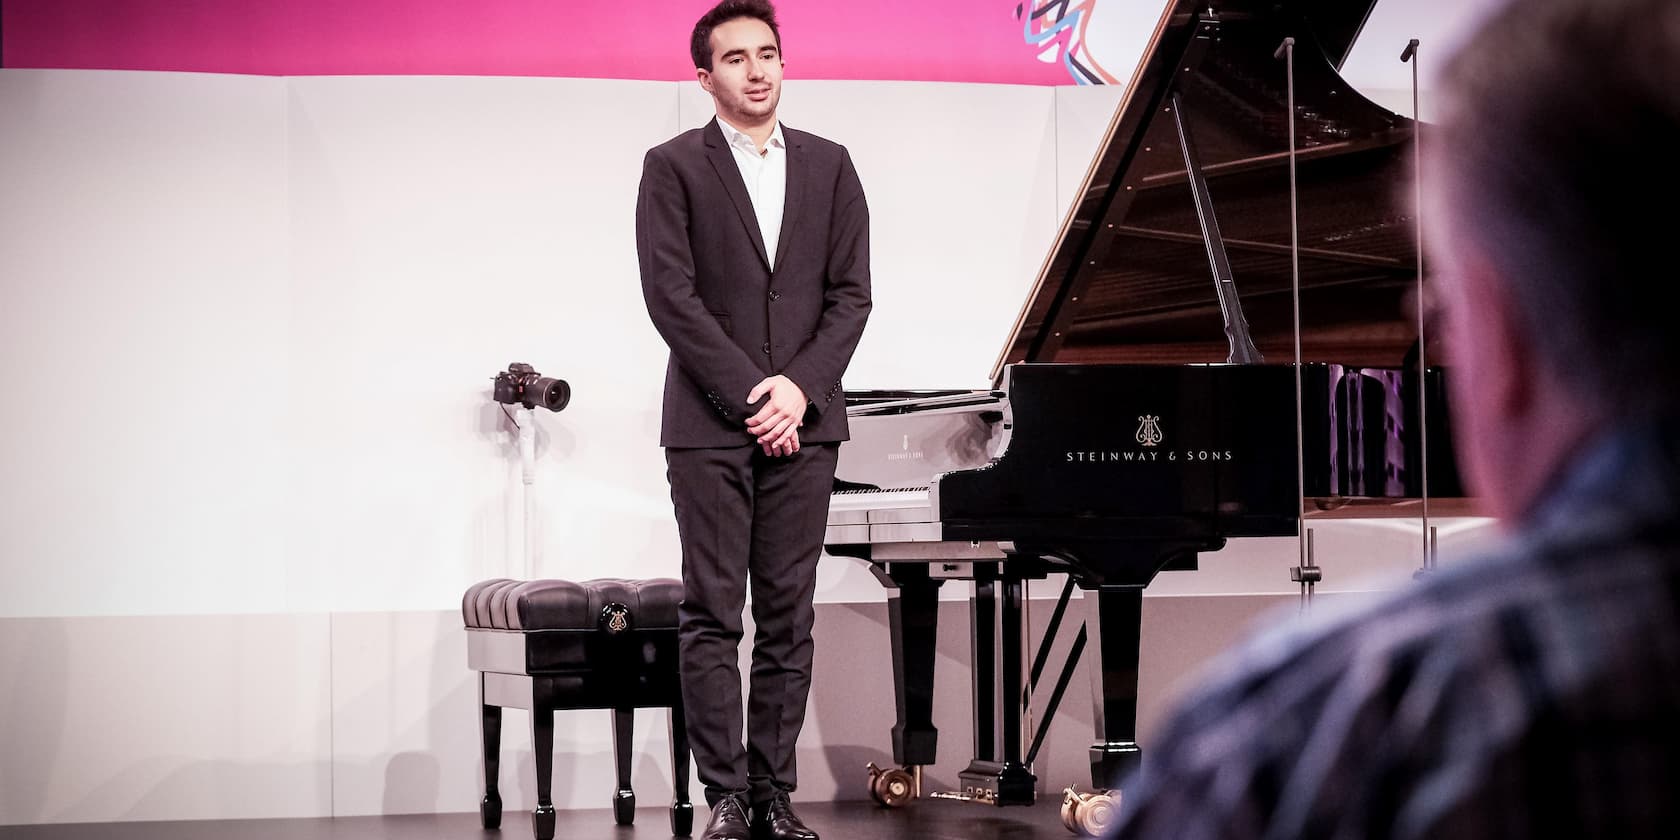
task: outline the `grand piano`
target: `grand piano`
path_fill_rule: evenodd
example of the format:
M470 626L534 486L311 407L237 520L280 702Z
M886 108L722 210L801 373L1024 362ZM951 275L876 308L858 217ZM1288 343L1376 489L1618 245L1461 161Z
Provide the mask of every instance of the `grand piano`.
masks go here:
M1200 553L1220 550L1230 538L1300 535L1304 516L1329 511L1428 517L1429 503L1466 502L1453 461L1443 368L1434 365L1422 318L1415 217L1406 198L1417 127L1352 91L1338 72L1374 1L1171 0L992 373L991 390L848 391L853 438L841 448L825 543L830 554L862 559L888 589L897 717L891 736L896 769L871 768L876 799L894 806L919 793L920 767L934 764L933 681L938 590L946 580L972 580L974 755L955 796L998 805L1033 803L1037 781L1031 766L1079 656L1090 656L1096 737L1090 749L1091 786L1108 792L1140 761L1136 721L1142 592L1160 570L1194 570ZM1065 575L1061 597L1031 666L1023 621L1026 581ZM1076 589L1086 600L1083 623L1058 673L1048 671L1047 655ZM1023 704L1054 677L1054 687L1035 733Z

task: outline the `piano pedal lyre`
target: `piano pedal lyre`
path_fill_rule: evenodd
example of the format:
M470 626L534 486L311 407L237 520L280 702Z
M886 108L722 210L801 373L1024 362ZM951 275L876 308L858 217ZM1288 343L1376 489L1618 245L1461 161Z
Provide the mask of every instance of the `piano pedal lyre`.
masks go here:
M899 808L905 806L912 800L920 796L920 767L883 769L871 761L866 768L868 775L867 785L872 799L879 804L888 808Z
M1113 825L1119 813L1120 795L1119 791L1079 792L1070 785L1065 791L1060 813L1062 823L1069 831L1091 837L1101 836Z

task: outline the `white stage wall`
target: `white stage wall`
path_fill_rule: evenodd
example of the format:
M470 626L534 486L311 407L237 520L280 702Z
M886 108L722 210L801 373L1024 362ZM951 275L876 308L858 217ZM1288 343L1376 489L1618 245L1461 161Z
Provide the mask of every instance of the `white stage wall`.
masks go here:
M693 84L524 78L244 77L170 73L0 70L0 380L5 396L0 475L0 824L473 810L478 799L476 712L455 605L466 585L488 576L674 576L678 550L656 437L664 350L641 309L631 212L644 149L711 115ZM784 118L851 147L873 210L876 311L848 380L850 387L981 387L1118 100L1118 89L789 81ZM885 761L892 710L882 589L857 561L830 558L820 567L819 656L800 798L863 798L862 762ZM1204 558L1203 572L1162 575L1146 605L1143 734L1185 674L1268 606L1288 606L1295 540L1248 540ZM1322 522L1318 542L1329 594L1404 585L1422 546L1416 522ZM524 497L511 427L488 396L491 376L514 360L571 382L574 402L561 414L539 414L530 565L522 554ZM604 807L605 717L557 716L556 806ZM947 604L941 658L943 751L931 778L949 784L967 759L966 646L961 604ZM1080 780L1091 719L1077 681L1040 772L1050 790ZM652 712L639 716L637 788L645 804L667 795L664 726ZM518 712L508 714L503 776L510 815L530 805L529 739ZM1448 554L1486 534L1478 521L1442 521Z
M490 576L675 575L678 555L656 432L665 349L646 318L636 275L632 215L644 150L708 116L696 85L594 80L392 77L281 78L14 69L0 74L0 105L11 117L0 140L4 250L7 432L0 444L7 470L0 561L11 584L0 591L0 616L47 616L428 609L451 605L469 583ZM949 84L789 82L786 118L852 147L873 211L876 313L848 380L850 387L981 387L1059 223L1058 89ZM488 397L491 375L516 360L571 383L574 399L562 414L539 414L531 566L522 557L523 492L511 425ZM1095 135L1066 139L1088 158Z

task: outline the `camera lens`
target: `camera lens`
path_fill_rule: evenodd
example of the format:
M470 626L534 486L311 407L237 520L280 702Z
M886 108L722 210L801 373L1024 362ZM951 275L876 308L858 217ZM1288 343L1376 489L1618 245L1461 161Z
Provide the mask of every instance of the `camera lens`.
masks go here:
M555 412L559 412L568 404L570 397L570 388L566 381L559 379L547 377L537 378L535 385L528 389L528 395L533 398L533 402Z

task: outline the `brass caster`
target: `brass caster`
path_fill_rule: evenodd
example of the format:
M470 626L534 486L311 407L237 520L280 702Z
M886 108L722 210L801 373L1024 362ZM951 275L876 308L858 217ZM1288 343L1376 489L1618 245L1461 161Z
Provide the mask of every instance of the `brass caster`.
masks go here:
M1079 829L1076 817L1079 794L1070 786L1064 790L1064 797L1060 807L1060 819L1063 825L1068 831L1077 833Z
M1070 787L1065 790L1060 814L1062 823L1069 831L1091 837L1101 836L1112 826L1119 814L1120 794L1116 791L1081 793Z
M898 768L883 770L872 762L867 765L869 791L872 799L878 804L888 808L899 808L905 806L915 797L915 783L913 775L903 768Z

